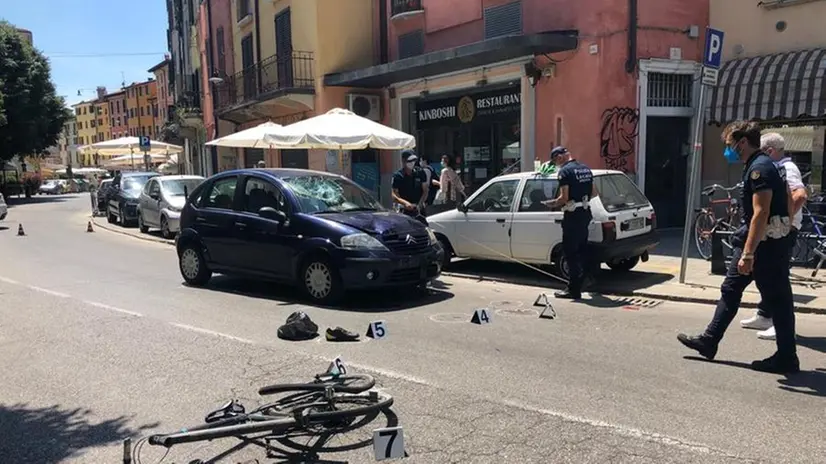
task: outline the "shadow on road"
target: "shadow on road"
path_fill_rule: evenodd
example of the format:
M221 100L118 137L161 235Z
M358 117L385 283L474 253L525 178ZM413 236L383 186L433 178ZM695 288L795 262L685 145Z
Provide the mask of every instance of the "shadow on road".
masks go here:
M514 263L474 260L467 259L453 262L445 270L445 274L472 278L480 280L496 280L511 283L559 289L564 287L564 283L546 274L551 273L549 269L538 269L532 266ZM622 272L614 271L602 268L595 277L595 283L587 291L600 293L629 294L636 290L650 287L673 279L674 275L663 273L634 271Z
M810 337L806 336L798 335L797 340L798 345L823 353L826 353L826 337Z
M6 198L7 205L10 209L16 206L21 206L37 204L62 203L74 198L72 196L58 195L40 195L38 196L33 196L29 198L22 197L18 198Z
M128 417L124 416L97 423L90 422L91 411L78 408L74 409L63 409L56 405L48 407L34 408L21 403L13 406L0 405L0 462L41 462L45 463L60 462L74 458L85 449L115 443L127 437L136 435L142 430L155 427L159 424L143 426L138 430L133 430L127 426Z
M405 310L437 303L451 299L455 295L447 290L451 285L437 280L427 289L393 289L349 292L341 303L329 308L365 312L380 312ZM238 277L215 275L205 288L209 290L242 295L253 298L265 299L277 302L280 306L305 305L321 306L311 301L296 288L263 281L252 280Z
M826 369L819 368L809 371L802 371L796 374L789 375L777 380L781 389L787 391L815 396L826 397ZM728 360L710 360L697 356L683 356L684 359L741 368L751 370L751 364Z

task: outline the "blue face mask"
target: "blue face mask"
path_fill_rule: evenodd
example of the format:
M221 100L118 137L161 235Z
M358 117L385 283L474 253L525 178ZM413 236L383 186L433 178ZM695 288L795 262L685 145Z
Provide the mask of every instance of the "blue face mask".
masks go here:
M740 161L740 157L738 153L734 149L729 146L727 146L724 152L724 156L726 160L729 164L734 164Z

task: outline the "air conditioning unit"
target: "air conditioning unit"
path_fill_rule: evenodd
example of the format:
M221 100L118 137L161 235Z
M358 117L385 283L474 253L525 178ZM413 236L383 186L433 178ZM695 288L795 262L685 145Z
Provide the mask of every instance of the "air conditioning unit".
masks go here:
M377 95L349 94L348 97L348 109L358 115L374 121L380 121L381 117L381 97Z

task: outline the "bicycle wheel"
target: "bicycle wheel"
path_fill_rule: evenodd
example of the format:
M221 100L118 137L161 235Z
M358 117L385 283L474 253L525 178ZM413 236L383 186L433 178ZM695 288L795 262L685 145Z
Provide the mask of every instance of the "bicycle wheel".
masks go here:
M711 258L712 246L711 240L712 238L712 234L716 221L713 214L706 210L702 210L696 215L694 223L694 231L695 241L698 252L703 259L708 260Z
M378 400L372 400L367 397L346 396L336 401L333 405L309 412L306 417L308 425L303 428L295 428L280 436L274 436L273 440L284 446L301 452L326 453L343 452L362 448L368 445L372 440L372 435L359 433L348 437L348 433L362 428L374 421L383 413L387 418L386 423L380 426L396 426L399 419L389 410L393 403L393 398L388 395L379 395ZM335 439L336 443L331 443Z
M258 392L261 395L270 395L278 393L291 392L323 392L330 386L334 392L347 393L361 393L370 389L375 385L375 380L372 376L364 374L355 374L353 375L344 375L325 380L319 380L312 383L290 384L277 384L261 387Z

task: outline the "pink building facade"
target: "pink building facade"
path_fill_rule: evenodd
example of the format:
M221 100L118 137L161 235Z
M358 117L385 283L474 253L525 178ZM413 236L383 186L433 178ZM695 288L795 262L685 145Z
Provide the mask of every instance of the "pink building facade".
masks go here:
M198 31L200 62L202 67L201 78L203 118L207 141L236 132L239 126L229 121L224 121L217 117L215 110L221 94L214 92L216 85L221 85L222 81L210 82L210 78L225 79L234 74L232 0L213 0L209 2L202 2L199 8ZM239 167L237 149L222 147L212 147L212 156L218 172Z
M459 0L391 0L374 15L378 54L375 66L325 76L325 84L374 91L383 90L384 122L417 136L418 151L437 163L439 155L448 153L459 161L466 184L475 189L502 172L534 170L535 162L547 160L551 147L565 144L579 159L594 168L609 168L627 172L654 202L661 226L682 226L687 199L688 179L687 161L690 153L692 129L702 112L697 110L702 46L710 9L706 0L642 2L635 0ZM384 176L400 165L395 154L382 155Z

